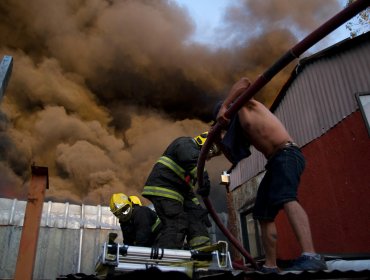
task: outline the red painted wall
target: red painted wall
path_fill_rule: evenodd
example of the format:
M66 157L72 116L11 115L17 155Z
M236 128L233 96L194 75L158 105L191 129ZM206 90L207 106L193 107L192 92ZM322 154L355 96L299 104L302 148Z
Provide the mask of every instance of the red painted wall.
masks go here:
M361 114L358 110L338 124L324 135L305 146L302 150L306 158L307 163L299 189L299 200L307 212L310 220L315 247L317 252L326 253L370 253L370 139ZM284 214L282 210L277 219L278 235L278 259L291 259L300 254L300 250Z

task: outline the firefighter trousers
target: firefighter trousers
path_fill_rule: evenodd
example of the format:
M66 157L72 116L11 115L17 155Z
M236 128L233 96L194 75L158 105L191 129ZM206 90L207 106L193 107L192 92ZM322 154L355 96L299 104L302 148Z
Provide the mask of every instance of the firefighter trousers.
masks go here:
M208 245L210 242L207 226L202 217L202 214L204 218L204 209L190 200L185 199L184 204L176 200L163 197L153 197L150 199L154 206L158 216L162 220L163 227L157 241L157 246L162 248L175 249L181 249L190 246L192 249L200 246ZM186 246L185 242L186 240L188 244Z

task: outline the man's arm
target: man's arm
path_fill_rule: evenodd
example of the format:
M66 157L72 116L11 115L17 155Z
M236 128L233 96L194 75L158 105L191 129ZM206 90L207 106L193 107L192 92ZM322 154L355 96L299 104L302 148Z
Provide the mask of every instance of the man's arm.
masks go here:
M230 90L228 94L220 108L220 109L217 115L217 121L219 121L221 125L226 125L228 124L230 120L229 119L225 117L225 114L228 109L233 102L251 85L251 83L248 78L242 78L234 84Z

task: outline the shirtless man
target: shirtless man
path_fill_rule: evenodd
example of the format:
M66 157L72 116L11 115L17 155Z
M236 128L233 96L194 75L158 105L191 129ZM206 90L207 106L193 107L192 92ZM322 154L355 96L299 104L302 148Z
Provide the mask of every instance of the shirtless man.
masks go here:
M276 252L277 232L274 220L281 209L285 211L288 219L303 253L288 270L322 270L327 269L325 261L315 251L312 239L308 216L303 208L297 201L297 190L302 172L305 166L305 160L299 148L294 142L284 126L276 116L261 103L251 98L238 112L239 121L244 134L250 143L268 159L266 166L266 173L259 187L253 212L253 218L259 221L261 228L262 240L265 251L265 263L260 272L269 273L279 271L276 262ZM230 121L225 117L225 113L230 106L250 85L250 81L246 78L242 78L232 86L217 115L217 122L226 127Z

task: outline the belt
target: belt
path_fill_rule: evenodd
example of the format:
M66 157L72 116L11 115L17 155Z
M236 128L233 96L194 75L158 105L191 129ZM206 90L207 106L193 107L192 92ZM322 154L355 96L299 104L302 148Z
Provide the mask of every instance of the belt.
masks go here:
M286 147L298 147L299 148L298 144L294 143L296 142L289 141L287 142L282 146L278 149L280 149Z
M295 144L297 143L290 141L288 141L283 144L277 147L273 153L269 156L267 158L268 160L272 158L277 152L285 148L291 147L295 147L299 148L298 144Z

